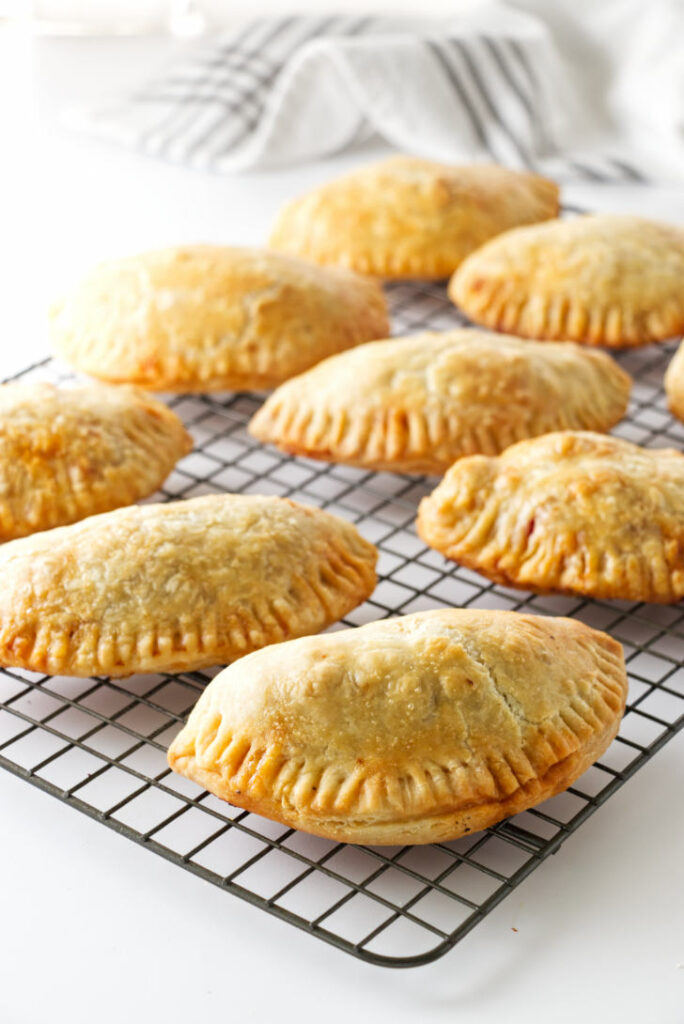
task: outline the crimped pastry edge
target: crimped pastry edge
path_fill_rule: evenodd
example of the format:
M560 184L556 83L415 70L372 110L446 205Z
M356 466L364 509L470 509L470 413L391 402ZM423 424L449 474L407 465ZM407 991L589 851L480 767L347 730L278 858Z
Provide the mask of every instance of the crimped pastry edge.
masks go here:
M636 558L619 560L612 551L608 562L612 572L608 576L605 567L599 572L596 565L597 560L604 564L607 558L603 550L589 553L592 557L584 561L579 571L575 560L569 564L569 557L580 547L582 528L581 522L571 536L565 536L565 547L560 549L553 535L544 540L536 539L537 555L531 566L527 561L524 573L509 571L501 564L501 558L483 560L481 552L465 552L461 541L454 542L451 528L442 522L435 505L450 484L451 477L449 472L431 494L422 499L418 509L416 531L424 542L451 560L504 586L542 595L559 594L609 600L623 600L667 604L679 601L684 595L684 570L675 571L670 568L661 543L657 550L639 551ZM485 507L472 517L468 534L491 519L492 510ZM550 582L542 584L534 577L535 567L542 560ZM454 473L463 468L463 462L453 466ZM473 456L485 460L488 456Z
M267 372L256 366L257 360L249 349L226 346L223 352L207 358L199 351L194 361L184 358L193 351L192 318L185 353L169 352L167 335L162 331L149 349L140 357L140 339L134 332L123 354L121 369L106 361L97 331L80 329L78 318L60 322L72 303L88 294L89 276L79 282L65 298L53 304L50 311L52 348L65 362L82 372L112 384L130 384L142 390L175 393L195 393L221 391L264 390L272 388L331 354L390 333L387 304L382 288L368 277L336 268L324 269L310 261L284 253L279 254L266 248L198 245L171 247L165 250L144 252L121 260L108 261L93 270L95 278L99 269L139 261L143 270L146 258L181 255L197 250L199 257L214 250L219 258L227 258L227 266L221 269L227 276L231 272L230 259L270 260L276 265L269 270L271 277L263 288L246 292L235 291L234 300L237 305L250 301L250 321L258 315L260 298L272 302L274 290L281 289L275 296L290 313L307 289L324 297L324 291L315 277L330 274L329 284L336 283L342 295L351 284L358 293L351 312L329 324L323 338L342 334L331 350L283 372L283 357L279 347L283 330L266 329L260 339L260 348L270 356L270 366ZM278 261L298 265L303 279L294 284L287 274L282 280L278 273ZM119 316L121 323L108 324L107 341L111 342L112 330L119 341L126 332L128 316ZM298 329L306 336L307 322L304 318ZM354 327L353 338L346 338L351 323ZM251 327L247 326L240 333L247 335Z
M372 181L374 173L395 161L399 167L406 160L425 164L434 174L434 184L439 183L441 177L465 170L470 172L481 167L485 172L492 166L488 164L449 165L432 161L421 161L400 154L386 160L374 163L326 183L290 200L281 210L269 238L269 246L275 250L308 259L322 266L340 266L355 272L387 280L446 280L465 257L464 253L447 252L450 240L445 241L443 250L439 254L426 251L399 254L396 246L373 235L368 240L367 244L330 245L329 235L325 247L315 244L307 233L303 244L301 227L293 231L290 221L306 203L320 199L324 201L329 190L356 188L363 194L366 173ZM502 231L518 226L535 224L556 218L560 211L560 188L555 182L539 174L522 172L527 184L537 189L534 199L539 207L539 214L520 220ZM404 183L399 174L399 188Z
M560 430L606 431L620 421L626 412L632 380L608 355L596 355L589 358L606 361L601 402L597 405L594 392L588 394L586 403L572 408L560 407L530 423L518 418L508 420L498 409L476 426L456 410L446 411L435 402L429 407L406 410L397 398L397 405L364 409L363 401L332 410L323 403L317 404L314 387L310 388L311 398L290 394L290 385L306 377L306 373L287 382L270 396L250 420L247 430L259 441L273 444L289 454L342 463L366 469L422 474L442 474L459 458L474 454L496 455L518 441ZM318 372L329 363L332 374L343 354L318 364ZM381 340L370 344L376 350L386 342Z
M117 472L116 489L111 481L88 479L88 486L77 487L68 456L53 463L45 459L43 480L45 494L16 495L6 490L0 499L0 542L14 540L53 528L74 523L88 517L129 505L154 493L179 460L193 450L193 440L181 420L168 406L135 387L125 386L115 389L103 384L81 385L74 388L59 389L48 383L40 382L34 386L66 398L73 389L76 393L91 391L96 397L100 389L104 392L115 390L122 396L128 395L141 412L149 416L149 424L128 423L122 416L121 428L136 449L137 458L131 461L131 471L128 480ZM160 440L159 433L153 428L156 419L168 428L167 435ZM83 475L79 477L79 483L84 484L89 469L76 465ZM42 497L39 509L36 503L36 497ZM35 429L42 428L38 420ZM12 388L13 383L2 386Z
M597 667L592 705L578 693L565 710L552 716L557 727L540 724L536 741L545 743L556 759L538 776L523 750L501 754L487 766L495 797L473 798L473 793L483 787L480 767L476 787L459 807L452 787L450 804L444 797L443 780L436 776L437 763L425 762L423 785L411 793L412 807L404 807L401 816L382 802L382 786L389 793L391 776L374 773L364 767L355 769L356 780L340 773L332 789L324 784L326 772L336 775L334 765L322 768L295 754L282 758L280 749L266 749L238 731L230 740L222 739L218 770L204 768L196 759L197 744L212 745L221 725L221 713L209 706L195 709L191 719L169 747L168 760L172 769L200 784L215 795L245 809L326 838L353 843L427 843L453 838L485 827L536 804L566 788L602 754L617 732L626 700L627 682L621 645L606 634L589 628L579 631L575 620L556 618L553 623L572 623L576 643L591 654ZM367 780L379 806L364 813L357 804ZM270 784L284 774L286 801L273 799L268 790ZM521 616L530 624L537 617ZM437 618L445 613L426 613Z
M402 820L377 822L371 818L347 817L314 818L292 814L283 814L280 807L264 800L252 800L242 793L237 801L233 792L230 798L222 793L215 774L201 769L188 758L169 756L170 767L218 797L244 809L297 829L337 842L371 845L422 845L453 840L487 828L506 818L533 807L565 790L598 760L617 734L621 721L617 718L612 728L597 738L595 745L581 753L575 752L550 768L542 779L534 779L503 800L475 804L458 812L419 816Z
M187 671L230 662L265 646L317 632L341 618L371 594L376 584L377 549L357 533L353 545L345 545L332 533L325 546L326 564L321 566L317 579L309 579L301 572L293 576L290 593L262 600L258 606L235 608L221 625L213 616L189 629L187 623L178 621L165 630L110 632L93 622L80 622L77 627L68 625L60 631L52 623L43 622L36 628L21 621L4 621L0 614L0 665L57 675L124 677L135 673ZM46 532L8 542L2 550L6 556L15 555L18 545L29 546L35 540L43 540L56 531ZM119 509L67 526L54 528L61 533L100 521L103 530L107 528L107 517L128 509ZM318 511L298 506L313 514ZM293 505L288 499L278 499Z
M553 296L532 292L508 299L497 298L497 289L494 282L486 294L484 289L479 289L477 302L473 298L473 293L468 290L466 277L458 278L460 271L466 269L465 262L454 275L448 286L448 295L454 303L471 321L487 328L533 340L570 341L581 344L619 349L639 347L656 342L664 342L684 332L684 307L670 301L661 308L639 318L629 314L626 321L624 310L619 306L594 307L590 310L578 303L575 297L556 291Z
M257 440L275 445L286 453L346 464L372 470L438 475L444 473L457 459L475 454L496 455L517 442L560 429L608 430L623 418L627 404L626 400L613 416L597 417L570 416L562 409L556 417L541 418L533 433L521 422L493 426L484 422L477 430L469 426L459 429L457 419L436 413L429 419L416 410L406 413L399 409L388 409L383 416L351 410L350 416L345 415L346 409L336 416L324 409L322 416L315 416L315 429L299 434L290 428L302 411L300 406L272 406L264 413L264 407L256 413L249 425L249 431ZM425 438L425 449L411 449L411 438Z

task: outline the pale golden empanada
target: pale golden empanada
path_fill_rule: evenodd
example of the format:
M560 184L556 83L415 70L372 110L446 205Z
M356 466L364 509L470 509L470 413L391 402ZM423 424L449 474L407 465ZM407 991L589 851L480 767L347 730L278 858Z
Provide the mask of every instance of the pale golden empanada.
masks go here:
M595 597L652 602L675 602L684 596L684 456L673 450L644 449L614 437L590 433L560 432L515 444L497 458L475 456L456 462L433 493L420 503L417 525L421 539L450 558L502 584L539 592L558 591Z
M175 414L163 404L131 388L91 385L58 390L49 383L10 383L0 386L0 540L4 541L65 524L131 503L156 491L179 459L192 449L192 440Z
M631 380L609 356L567 344L537 343L475 330L461 329L441 334L431 333L370 343L327 360L278 388L250 421L249 431L261 441L274 443L286 451L373 469L442 474L457 458L478 452L494 455L517 440L562 428L610 429L626 412Z
M79 370L110 381L128 382L163 391L194 391L271 388L332 354L389 333L386 305L381 289L374 282L341 270L328 270L266 250L197 245L147 253L99 265L51 314L53 346L64 359Z
M599 214L512 230L486 244L466 260L451 279L448 294L470 319L487 327L538 339L566 339L593 345L628 347L666 339L684 330L684 229L627 215Z
M360 272L387 278L444 278L450 275L467 255L490 238L510 228L555 217L558 212L558 189L555 184L534 174L519 172L495 165L452 166L407 156L396 156L354 171L296 199L282 209L269 240L272 247L327 265L341 265Z
M664 385L670 411L680 420L684 420L684 343L680 344L665 373Z
M169 766L231 803L300 829L338 841L377 844L416 844L444 841L481 829L544 800L566 788L600 756L616 734L625 703L627 682L621 646L615 640L572 619L538 617L498 611L442 610L380 621L352 630L295 641L251 655L218 675L202 694L185 727L169 748Z
M54 674L123 676L136 672L181 671L230 661L268 644L317 631L340 618L368 596L375 586L376 551L350 524L324 512L275 497L214 495L174 503L140 506L114 511L28 538L12 541L0 549L0 664Z

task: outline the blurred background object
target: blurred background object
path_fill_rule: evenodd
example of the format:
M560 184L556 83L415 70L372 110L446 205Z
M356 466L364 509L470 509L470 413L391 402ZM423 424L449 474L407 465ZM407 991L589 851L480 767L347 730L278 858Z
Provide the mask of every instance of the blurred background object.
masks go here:
M284 3L255 3L247 19L235 24L236 11L202 0L151 5L147 13L161 33L202 37L158 64L150 60L145 77L130 76L128 88L116 90L101 104L81 102L66 115L68 124L151 156L222 173L294 164L351 149L375 136L401 150L442 161L492 160L565 180L636 181L649 177L681 178L684 157L683 6L675 0L658 0L646 7L633 0L608 0L597 7L586 0L512 0L508 3L428 4L427 11L448 10L447 17L382 13L398 5L372 0L340 15L323 13L292 15ZM34 0L39 8L78 9L77 0ZM117 5L123 32L125 6ZM100 5L97 17L103 17L110 5ZM144 5L134 6L141 18ZM270 10L272 17L254 17Z
M84 0L17 0L8 16L21 17L22 6L26 15L30 16L35 30L43 34L70 36L92 36L97 35L126 36L165 31L180 38L191 38L201 35L205 30L207 23L204 5L193 0L145 0L141 3L134 0L119 0L108 2L88 3Z
M183 52L151 48L146 79L130 74L130 89L113 92L101 108L85 100L69 113L69 124L164 159L224 172L293 163L330 154L376 135L398 148L440 160L493 159L568 179L625 180L651 177L679 180L684 176L684 4L677 0L521 0L346 0L341 11L314 0L298 0L296 25L289 0L256 0L248 6L209 0L6 0L0 11L5 17L30 19L36 32L62 35L163 37L189 42ZM249 28L248 19L274 17L274 30ZM182 109L187 127L181 131L173 107Z

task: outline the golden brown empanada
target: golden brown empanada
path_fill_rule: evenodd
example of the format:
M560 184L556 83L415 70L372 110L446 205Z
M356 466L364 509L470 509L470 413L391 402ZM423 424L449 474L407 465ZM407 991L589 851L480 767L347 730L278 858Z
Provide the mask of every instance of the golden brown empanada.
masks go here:
M175 414L161 403L133 389L94 385L57 390L52 384L42 383L10 383L0 386L0 540L4 541L74 521L132 503L156 491L179 459L192 449L192 440Z
M609 356L566 343L537 343L475 330L461 329L441 334L430 333L370 343L327 360L278 388L250 421L249 431L261 441L274 443L286 451L378 470L442 474L457 458L478 452L494 455L516 440L563 428L609 429L626 413L631 380Z
M269 242L273 247L327 265L341 265L360 272L387 278L423 278L440 279L449 276L468 254L494 236L510 228L556 217L558 210L558 187L543 177L494 165L452 166L407 156L396 156L356 170L290 202L279 215Z
M80 523L11 542L0 548L0 664L55 674L124 676L136 672L180 671L231 661L262 646L320 630L343 616L373 592L377 551L348 523L322 511L271 496L213 495L180 502L137 506L92 517Z
M669 409L679 419L684 421L684 343L680 344L665 373L664 383Z
M606 598L672 603L684 596L684 456L673 450L644 449L614 437L582 432L559 432L515 444L497 458L475 456L456 462L433 493L420 503L417 526L420 537L445 555L501 584L538 592L557 591Z
M381 289L376 283L342 270L328 270L267 250L196 245L147 253L99 265L51 315L53 346L64 359L79 370L107 380L132 383L162 391L194 391L271 388L332 354L389 333L386 305Z
M449 609L374 622L360 628L292 642L251 655L218 675L208 686L168 752L171 767L231 803L300 829L338 841L377 844L416 844L444 841L481 829L544 800L566 788L600 756L616 734L625 703L627 684L621 645L575 620L520 615L512 612Z
M450 282L448 294L470 319L484 326L538 339L566 339L593 345L631 347L665 339L684 331L684 229L627 215L599 214L512 230L488 243L465 260Z

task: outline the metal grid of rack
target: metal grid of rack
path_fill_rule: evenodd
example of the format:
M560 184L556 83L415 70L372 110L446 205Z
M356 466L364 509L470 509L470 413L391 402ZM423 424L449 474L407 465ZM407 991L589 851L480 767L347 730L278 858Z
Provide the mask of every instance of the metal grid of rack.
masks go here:
M333 629L356 625L387 616L440 607L501 608L572 616L611 633L624 644L630 679L629 704L618 737L603 757L565 793L476 835L425 847L360 847L338 844L298 832L223 803L167 769L165 749L213 673L205 670L174 675L138 675L126 679L50 677L20 670L0 671L0 765L191 872L361 959L389 966L415 966L434 960L455 945L684 725L684 607L537 596L496 585L445 560L418 540L413 527L417 503L435 484L429 479L360 470L287 456L253 442L244 426L261 401L260 395L173 396L169 401L194 435L195 450L178 465L154 500L170 500L223 491L285 495L350 519L380 550L378 586L372 597ZM643 445L683 447L684 428L667 413L661 381L674 344L631 351L617 358L636 380L629 415L613 432ZM388 287L396 334L458 326L464 322L447 299L443 286L411 283ZM70 375L48 359L18 375L25 379L67 380Z

